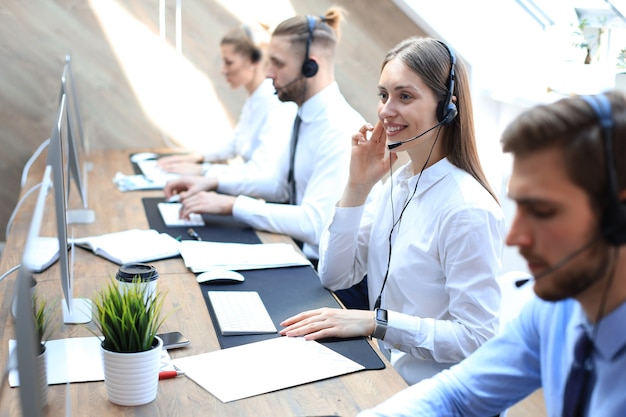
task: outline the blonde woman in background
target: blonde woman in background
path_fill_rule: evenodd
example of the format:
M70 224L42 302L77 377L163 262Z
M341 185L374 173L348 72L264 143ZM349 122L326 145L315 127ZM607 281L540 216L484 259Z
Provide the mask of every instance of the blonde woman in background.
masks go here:
M298 107L293 103L283 103L277 97L271 80L266 78L267 63L267 49L271 35L266 26L256 24L243 24L230 30L221 40L222 73L232 89L245 88L248 95L231 138L211 138L212 141L224 141L220 146L210 146L211 153L192 152L163 157L158 160L159 167L165 171L187 175L203 175L219 183L220 190L227 193L231 192L233 184L255 177L258 173L274 169L280 156L289 145L292 123ZM225 164L226 160L241 157L241 163Z

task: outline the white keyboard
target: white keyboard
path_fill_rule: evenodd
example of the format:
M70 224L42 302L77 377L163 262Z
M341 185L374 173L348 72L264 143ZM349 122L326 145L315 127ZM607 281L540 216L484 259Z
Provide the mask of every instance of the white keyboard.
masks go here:
M255 291L208 291L209 298L222 335L234 335L255 334L276 333L277 330L258 293Z
M194 213L190 214L189 219L183 219L179 218L179 214L182 204L180 203L164 203L158 203L158 208L162 218L166 226L171 227L194 226L204 226L205 224L201 215Z

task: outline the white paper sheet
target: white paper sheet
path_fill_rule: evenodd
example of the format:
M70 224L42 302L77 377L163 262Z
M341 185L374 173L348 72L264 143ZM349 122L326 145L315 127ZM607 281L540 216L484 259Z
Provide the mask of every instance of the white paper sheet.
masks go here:
M47 357L47 376L49 385L80 382L104 381L104 374L100 349L101 338L94 336L92 337L79 337L51 340L46 343ZM161 370L167 370L174 369L167 351L163 349L161 359ZM19 386L19 376L17 370L12 370L9 375L9 383L11 387ZM12 339L9 342L9 353L13 351L16 341Z
M310 261L296 251L292 245L287 243L254 244L228 243L201 241L183 240L180 244L180 253L187 268L196 273L214 270L243 270L304 265L310 265Z
M48 384L52 385L70 382L78 382L99 381L104 380L100 350L100 338L93 336L51 340L46 343L47 357L47 370ZM13 370L9 376L9 382L12 387L19 386L19 377L17 371ZM15 340L9 340L9 351L13 350L15 346Z
M279 337L203 354L171 360L173 364L198 384L223 402L228 402L353 372L364 369L363 366L339 354L317 342L293 337Z

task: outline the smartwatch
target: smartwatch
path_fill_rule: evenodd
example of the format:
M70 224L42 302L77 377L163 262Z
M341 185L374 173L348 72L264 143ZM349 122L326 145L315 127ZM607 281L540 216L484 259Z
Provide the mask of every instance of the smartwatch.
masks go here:
M378 308L375 311L375 325L374 330L371 336L380 340L383 340L386 333L388 321L387 314L387 310Z

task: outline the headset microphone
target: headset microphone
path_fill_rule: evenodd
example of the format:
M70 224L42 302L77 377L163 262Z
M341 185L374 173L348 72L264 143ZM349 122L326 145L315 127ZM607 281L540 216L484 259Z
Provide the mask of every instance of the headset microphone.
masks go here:
M299 81L304 77L301 74L300 76L293 80L289 82L284 85L279 87L275 87L275 91L274 94L276 95L282 90Z
M440 122L439 123L416 136L406 140L395 142L388 144L388 149L391 150L396 148L400 146L405 143L415 140L421 137L427 133L438 127L444 123Z
M583 252L588 249L603 237L599 234L580 247L567 255L557 262L549 266L545 269L533 277L535 281L540 279L549 274L561 268L571 261L577 256ZM530 280L528 279L522 279L515 282L516 287L520 287Z

